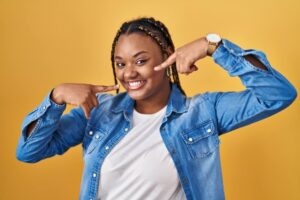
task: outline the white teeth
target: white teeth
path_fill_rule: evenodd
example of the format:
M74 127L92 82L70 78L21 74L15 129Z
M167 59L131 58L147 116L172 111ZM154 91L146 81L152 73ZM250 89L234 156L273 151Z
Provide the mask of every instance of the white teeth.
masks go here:
M131 82L128 82L129 87L132 89L137 89L141 86L143 85L144 81L135 81Z
M132 86L137 86L141 84L141 81L137 81L139 82L129 82L129 85Z

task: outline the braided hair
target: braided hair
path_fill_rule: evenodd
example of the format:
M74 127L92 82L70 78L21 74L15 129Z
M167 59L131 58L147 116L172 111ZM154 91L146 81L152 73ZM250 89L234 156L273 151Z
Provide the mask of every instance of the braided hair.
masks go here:
M115 48L119 38L123 33L128 35L132 33L143 33L149 36L154 39L154 40L159 46L163 54L165 54L169 57L175 50L174 45L168 30L166 26L161 22L151 17L150 18L142 17L123 23L117 33L113 41L111 52L111 60L115 84L118 84L116 76L115 67L114 56ZM176 62L171 65L172 66L167 68L167 74L169 78L170 84L175 83L183 94L186 95L184 91L181 86L178 73L176 67ZM117 94L119 93L119 89L116 90Z

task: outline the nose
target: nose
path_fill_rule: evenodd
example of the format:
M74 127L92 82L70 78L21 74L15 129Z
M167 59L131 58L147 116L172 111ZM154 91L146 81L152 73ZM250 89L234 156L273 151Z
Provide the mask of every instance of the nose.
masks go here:
M134 66L130 65L129 64L126 68L125 66L124 76L125 80L133 78L135 78L138 74Z

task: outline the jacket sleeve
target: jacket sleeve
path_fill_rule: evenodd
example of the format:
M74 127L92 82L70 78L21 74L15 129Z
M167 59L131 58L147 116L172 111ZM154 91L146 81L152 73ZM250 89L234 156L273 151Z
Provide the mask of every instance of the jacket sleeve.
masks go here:
M76 145L82 142L87 121L84 115L83 110L79 107L74 108L67 114L62 115L66 107L66 104L60 105L51 100L50 96L53 90L52 89L37 108L28 114L25 118L22 124L21 133L17 146L16 155L17 159L24 162L34 163L57 154L61 155L71 147ZM31 133L27 138L26 133L29 124L37 119L37 123Z
M222 43L213 54L212 56L215 62L228 72L228 74L232 77L238 76L245 87L245 90L241 91L223 92L208 92L204 93L204 96L209 99L213 105L219 132L221 134L225 133L268 117L284 109L292 103L297 98L297 92L293 85L281 74L272 67L263 52L252 49L244 50L226 39L222 39ZM266 66L268 70L261 69L253 65L242 56L252 54Z

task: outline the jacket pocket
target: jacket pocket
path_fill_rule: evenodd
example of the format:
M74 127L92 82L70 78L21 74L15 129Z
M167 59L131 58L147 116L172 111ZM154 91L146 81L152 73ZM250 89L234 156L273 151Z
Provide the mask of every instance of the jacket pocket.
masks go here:
M218 147L220 142L216 129L212 120L207 120L191 128L183 130L181 133L185 145L192 158L203 158L208 156L214 152L217 148Z
M84 152L88 154L92 153L93 151L99 144L103 139L105 135L104 131L103 131L100 129L91 129L87 128L85 133L84 146Z

